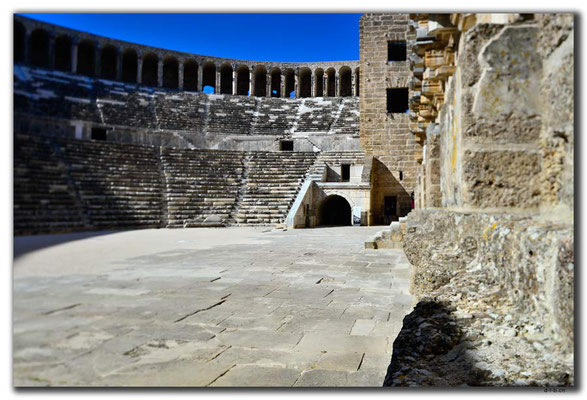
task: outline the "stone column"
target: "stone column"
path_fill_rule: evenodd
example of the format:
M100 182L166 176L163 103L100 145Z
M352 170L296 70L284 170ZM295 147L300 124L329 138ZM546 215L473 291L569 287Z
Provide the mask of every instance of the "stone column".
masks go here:
M215 88L214 93L218 93L217 94L221 93L221 72L219 68L216 68L215 75Z
M95 61L94 70L94 76L96 77L100 77L101 75L101 48L100 48L98 43L94 43L94 63Z
M295 83L294 84L294 96L295 98L299 98L300 97L299 86L299 70L296 70L294 74Z
M340 97L340 92L339 71L336 71L335 74L335 78L334 82L335 86L335 96Z
M203 68L202 66L198 64L197 75L197 90L198 92L202 92L203 90Z
M281 97L284 98L286 97L285 90L285 76L286 75L282 74L280 76L280 87Z
M354 97L356 96L355 89L355 76L354 72L351 72L351 96Z
M249 96L254 96L254 79L253 68L251 68L251 70L249 72Z
M76 72L77 74L77 67L78 49L78 45L77 41L72 40L71 55L71 72L75 74Z
M266 75L266 97L271 97L271 76L269 72Z
M142 65L143 67L142 60L142 54L138 53L137 56L137 83L140 84L142 83Z
M178 60L178 84L177 86L179 90L183 90L184 84L184 66L183 59L180 63Z
M160 59L159 58L157 65L157 85L158 87L162 87L163 85L163 61Z
M235 95L237 94L237 74L236 65L233 65L232 68L233 68L232 77L232 94Z
M311 76L311 97L317 97L316 94L316 89L315 84L316 82L315 71L312 71Z
M123 50L122 48L118 48L117 51L116 68L116 80L118 81L122 81L122 54Z

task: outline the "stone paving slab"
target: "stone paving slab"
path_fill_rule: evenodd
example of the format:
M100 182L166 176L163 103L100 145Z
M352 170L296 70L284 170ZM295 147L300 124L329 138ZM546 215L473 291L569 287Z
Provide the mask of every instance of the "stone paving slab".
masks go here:
M371 250L363 248L363 242L377 231L379 227L342 227L283 231L266 228L226 228L160 229L104 233L100 235L76 234L15 238L13 306L13 381L16 386L339 386L381 386L391 357L392 344L400 329L403 317L411 311L413 299L409 294L409 265L402 251L390 249Z

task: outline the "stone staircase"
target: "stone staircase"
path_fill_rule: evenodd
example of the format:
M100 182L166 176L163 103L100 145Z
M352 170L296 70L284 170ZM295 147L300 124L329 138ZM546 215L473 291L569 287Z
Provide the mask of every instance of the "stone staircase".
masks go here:
M225 226L230 217L236 201L243 169L243 152L161 148L161 158L167 186L166 190L168 227Z
M303 153L251 152L248 161L248 172L241 199L240 199L234 219L237 225L265 225L282 223L285 219L308 172L316 157L315 153Z

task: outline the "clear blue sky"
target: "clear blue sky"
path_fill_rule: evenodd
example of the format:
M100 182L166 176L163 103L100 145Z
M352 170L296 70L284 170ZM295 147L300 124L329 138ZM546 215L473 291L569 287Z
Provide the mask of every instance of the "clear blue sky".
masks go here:
M174 50L213 56L261 61L288 61L295 62L359 60L359 19L361 14L20 14L28 17L67 27L117 39Z

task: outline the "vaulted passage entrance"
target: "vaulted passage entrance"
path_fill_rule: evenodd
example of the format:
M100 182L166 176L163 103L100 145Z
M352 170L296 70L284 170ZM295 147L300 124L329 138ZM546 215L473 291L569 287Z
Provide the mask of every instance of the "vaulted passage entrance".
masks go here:
M351 225L352 219L351 207L347 201L343 197L336 195L331 195L324 199L318 211L318 215L319 225L324 226L342 226Z

